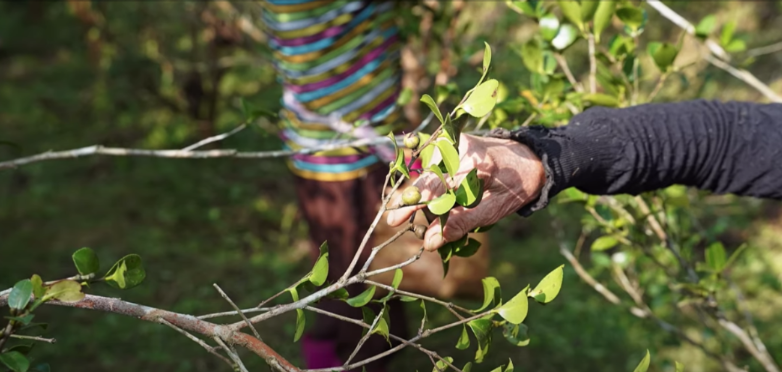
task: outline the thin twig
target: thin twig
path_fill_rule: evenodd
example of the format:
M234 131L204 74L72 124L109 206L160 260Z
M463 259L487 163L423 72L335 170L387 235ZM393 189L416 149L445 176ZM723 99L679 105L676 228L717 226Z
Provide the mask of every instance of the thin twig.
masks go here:
M749 335L739 326L733 322L723 318L719 318L718 322L720 326L738 338L744 346L763 367L768 372L778 372L780 371L771 356L760 351L753 342Z
M262 339L260 335L254 326L241 310L230 298L216 283L213 283L213 286L220 294L234 309L242 318L247 324L251 329L256 338L262 341Z
M16 334L11 334L10 336L11 338L32 340L52 344L53 344L57 342L57 340L53 338L46 338L35 336L20 335Z
M583 88L580 83L576 80L569 67L567 61L562 54L558 53L554 53L554 56L559 66L562 70L568 80L577 92L583 92Z
M235 311L228 311L224 312L214 313L202 315L197 317L199 319L207 319L219 317L240 315ZM272 308L253 308L245 309L241 310L241 313L248 314L248 313L263 312L269 311Z
M204 342L203 340L180 328L172 324L164 319L160 319L160 323L168 326L178 332L200 345L210 353L216 356L222 360L229 365L232 369L236 366L230 360L217 352L216 348L213 347Z
M647 99L647 102L652 102L661 89L668 76L668 73L663 73L659 78L659 79L655 87Z
M771 44L766 46L750 49L745 52L748 57L757 57L763 55L775 53L782 52L782 42L776 42L778 43Z
M201 147L207 144L219 141L231 136L246 128L248 124L242 124L234 129L228 132L218 135L213 136L202 140L196 143L186 147L181 150L183 151L191 151L199 147Z
M249 372L233 348L229 348L219 337L214 337L214 339L226 352L238 367L241 372Z
M457 309L466 313L471 313L470 310L459 306L452 303L439 300L433 297L426 296L419 294L397 289L396 289L391 286L381 283L370 280L365 280L364 283L369 285L373 285L386 290L390 292L427 301L438 304L447 308L452 309Z
M360 350L372 334L372 330L376 327L380 320L381 320L386 308L383 307L371 324L366 334L361 338L351 354L345 362L344 365L349 365L350 363Z
M590 93L596 93L596 70L597 68L595 54L595 43L594 36L591 32L587 34L588 45L589 61L590 65L589 77Z
M405 228L400 230L387 240L383 243L373 248L372 249L370 255L367 259L364 265L360 271L360 273L364 273L369 267L374 258L379 251L385 247L391 244L403 235L408 232L410 232L413 225L411 223L410 225L405 227Z
M453 365L435 352L427 349L418 344L409 341L393 334L389 334L389 337L406 345L411 346L430 356L442 361L455 370L461 372L461 370ZM346 322L358 325L364 328L370 329L370 325L360 320L347 317L321 309L309 306L304 309L311 311L335 318Z

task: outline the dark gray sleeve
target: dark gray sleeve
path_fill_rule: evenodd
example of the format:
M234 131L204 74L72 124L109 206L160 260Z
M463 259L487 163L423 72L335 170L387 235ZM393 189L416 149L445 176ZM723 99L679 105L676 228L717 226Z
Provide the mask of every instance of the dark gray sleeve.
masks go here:
M524 216L546 206L550 198L566 188L575 187L584 192L597 195L634 194L680 184L714 192L777 199L782 198L782 104L764 104L741 102L721 102L699 100L679 103L649 104L619 109L593 108L573 117L568 125L557 128L530 127L510 132L501 130L492 132L490 136L514 139L531 147L542 159L546 168L547 180L542 195L519 212Z

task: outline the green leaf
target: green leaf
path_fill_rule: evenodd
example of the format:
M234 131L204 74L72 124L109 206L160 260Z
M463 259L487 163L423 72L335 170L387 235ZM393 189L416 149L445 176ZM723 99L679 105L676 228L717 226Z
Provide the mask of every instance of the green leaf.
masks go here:
M452 191L449 191L439 197L427 202L427 207L433 214L438 215L442 215L448 213L455 204L456 198Z
M647 371L650 364L650 355L648 349L645 356L635 369L634 372L645 372Z
M708 15L701 20L698 24L695 29L696 36L703 38L707 37L714 29L716 25L716 15Z
M417 300L417 298L409 296L403 295L399 297L399 300L403 302L412 302Z
M474 233L485 232L486 232L492 229L496 224L491 224L493 225L484 226L475 228L472 232Z
M614 13L616 4L616 0L611 0L609 1L600 1L595 14L594 19L593 32L595 37L595 41L599 43L600 41L600 36L602 32L610 23Z
M468 349L470 345L470 341L466 326L463 325L463 331L460 337L457 342L456 347L457 349L462 350Z
M676 361L675 362L675 372L684 372L684 367L680 362Z
M439 108L435 102L432 97L427 94L424 94L420 100L422 102L426 104L435 115L441 123L442 124L445 122Z
M371 301L374 296L375 291L376 287L375 286L371 286L360 294L355 297L349 299L345 302L354 307L360 307L364 306Z
M591 248L592 251L602 251L607 250L617 245L619 241L615 237L611 236L602 236L597 239L592 243Z
M463 372L471 372L472 364L471 362L468 362L462 369Z
M8 297L8 305L11 309L22 310L27 306L33 293L33 285L30 279L25 279L16 283Z
M390 327L389 326L389 315L387 307L383 309L381 318L377 320L375 327L370 330L372 334L379 334L383 336L388 340L390 332L389 331ZM374 324L374 318L373 321Z
M77 302L84 298L85 294L81 292L82 286L78 282L71 280L61 280L49 286L44 297L45 300L54 299L64 302Z
M394 289L398 289L399 285L400 285L403 278L403 271L400 269L396 269L394 275L391 285ZM383 298L378 301L379 302L384 303L388 301L394 294L394 292L393 291L389 291Z
M637 31L644 25L645 21L645 15L643 10L639 8L633 7L623 7L616 10L616 14L619 19L633 31Z
M477 205L482 196L482 180L479 179L477 175L477 169L472 169L462 181L459 188L455 191L456 202L460 205L466 208L471 208Z
M679 51L677 47L668 43L653 42L648 44L647 50L658 68L663 72L669 71Z
M349 297L349 292L344 288L340 288L326 296L329 298L332 298L342 300L348 299Z
M503 326L503 335L506 340L515 346L523 347L528 345L530 341L528 334L528 328L524 323L516 325L511 323L505 323Z
M475 361L480 364L488 351L492 338L492 321L489 319L481 318L468 322L468 325L477 339L478 345L475 356Z
M445 165L448 172L451 177L455 177L459 169L460 164L460 160L459 155L456 149L451 141L447 139L443 138L438 138L435 142L435 144L439 150L442 157Z
M296 342L300 339L303 334L305 327L306 321L306 317L302 309L296 309L297 316L296 323L296 328L294 336L294 342ZM289 290L290 293L294 302L299 301L299 297L297 289L295 287L291 287Z
M561 290L563 278L563 264L545 276L529 294L529 297L533 298L537 301L544 304L553 301Z
M449 270L449 265L450 259L453 254L453 246L450 244L446 244L438 249L438 253L440 254L443 267L443 277L446 277Z
M735 20L729 22L723 27L722 32L720 38L720 44L724 47L728 46L733 38L734 33L736 26Z
M559 20L555 15L550 13L546 15L539 20L539 25L541 34L545 40L550 41L556 36L559 30L560 24Z
M467 241L467 244L463 245L464 246L456 247L453 251L453 255L461 257L470 257L476 253L479 249L481 247L481 243L473 238L469 238Z
M735 39L730 42L725 48L726 51L731 53L735 53L744 51L746 49L746 45L744 41L739 39Z
M12 351L0 354L0 360L4 365L10 369L15 372L24 372L28 371L30 363L28 359L22 354L16 351Z
M497 279L493 277L488 277L483 279L482 278L482 283L484 291L484 298L483 305L478 309L472 311L475 313L480 313L491 305L494 307L501 303L501 290L500 285Z
M482 77L480 81L482 81L489 69L491 62L492 55L492 51L490 45L486 42L484 42L485 46L483 60L483 73Z
M530 286L527 286L509 301L501 306L497 311L504 319L513 324L521 324L526 317L528 312L528 304L527 293Z
M583 100L591 103L594 105L609 107L619 107L619 102L616 97L601 93L591 93L589 94L584 94L582 98Z
M44 295L46 290L43 285L43 282L40 276L36 274L34 274L31 278L31 282L33 286L33 293L36 299L40 298Z
M422 299L420 303L420 306L423 311L422 322L422 329L425 327L428 322L427 312L426 308L425 301Z
M427 169L438 176L438 177L441 181L445 189L449 188L445 178L444 175L438 166L432 166Z
M329 269L328 259L329 257L328 244L324 241L320 247L320 254L314 266L309 279L312 284L316 286L320 286L324 284L327 278Z
M105 276L105 279L108 284L121 289L129 289L134 287L141 283L144 279L146 274L142 264L141 257L136 254L131 254L122 258L115 263Z
M438 372L447 371L449 367L448 366L443 360L438 360L435 365L433 369L433 372ZM454 358L450 357L446 357L442 359L449 361L448 362L448 363L452 363Z
M11 320L17 321L23 325L27 325L31 322L34 317L34 314L29 314L21 317L17 316L5 316L4 318Z
M580 7L581 19L583 22L587 22L591 20L595 13L598 7L600 1L592 0L580 0Z
M474 117L482 117L490 113L496 104L497 100L497 90L499 86L499 81L492 79L481 84L474 90L463 104L462 107L467 113Z
M570 0L558 0L557 2L564 16L572 23L576 25L579 29L583 29L583 25L581 11L581 7L578 2Z
M509 359L509 363L504 372L513 372L514 370L514 366L512 362L513 361Z
M431 160L433 156L435 148L436 148L434 144L430 143L424 148L420 152L419 158L421 159L421 164L422 168L426 169L432 167ZM427 139L421 138L420 142L424 143Z
M527 69L531 72L539 73L543 73L543 56L542 51L537 41L532 39L522 45L521 54L522 60Z
M563 24L560 28L558 33L555 38L551 41L551 45L558 50L564 50L573 44L573 42L577 39L578 35L578 31L573 25L569 24Z
M706 250L705 254L707 263L710 268L716 272L721 272L725 267L727 259L726 258L726 252L721 242L715 242L709 246Z
M99 272L100 267L99 263L99 259L95 252L91 248L85 247L76 251L72 256L73 261L80 275L87 275Z
M397 99L397 105L402 106L404 106L408 104L412 98L412 89L408 88L404 88L400 94Z

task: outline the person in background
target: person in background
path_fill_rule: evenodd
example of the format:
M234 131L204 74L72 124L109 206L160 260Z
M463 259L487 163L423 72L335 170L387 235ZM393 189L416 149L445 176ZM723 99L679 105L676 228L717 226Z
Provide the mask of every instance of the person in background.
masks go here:
M409 128L396 103L401 87L400 43L394 9L399 4L383 1L359 1L263 0L262 18L273 54L273 62L283 88L282 109L280 113L281 137L287 149L298 149L400 132ZM291 157L289 167L295 176L295 186L302 215L308 223L313 259L317 257L320 244L327 241L330 251L328 281L334 282L347 270L359 245L376 214L392 150L380 147L341 149ZM307 369L342 366L362 336L362 328L321 314L316 314L315 324L307 329L301 341ZM391 333L405 338L407 325L401 304L397 299L388 302ZM382 336L372 336L352 361L358 361L381 353L392 347ZM360 320L363 312L341 301L322 300L317 306L324 310ZM386 371L387 357L366 366L368 372ZM352 298L365 289L360 285L347 288ZM366 249L353 274L361 267L370 250Z

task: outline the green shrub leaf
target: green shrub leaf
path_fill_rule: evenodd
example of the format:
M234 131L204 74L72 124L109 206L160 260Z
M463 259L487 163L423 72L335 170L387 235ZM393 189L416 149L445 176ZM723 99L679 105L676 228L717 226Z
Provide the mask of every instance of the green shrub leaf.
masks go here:
M29 368L30 364L29 360L22 354L16 351L11 351L0 354L0 360L6 367L15 372L27 372Z
M594 33L595 41L599 43L600 41L600 36L602 32L610 23L613 16L615 10L616 0L611 0L609 1L600 1L596 10L594 18L593 33Z
M106 282L110 285L120 289L130 289L140 284L145 278L146 274L142 264L142 261L140 256L136 254L131 254L122 258L115 263L107 273L105 277Z
M499 81L492 79L482 83L474 90L463 104L462 107L467 113L474 117L482 117L488 114L495 107L497 100L497 90L499 86ZM542 53L541 55L541 63L542 61Z
M634 372L645 372L648 370L650 363L650 355L648 349L645 356L635 369Z
M482 194L482 180L479 179L477 175L477 169L474 169L468 173L462 181L459 188L455 191L456 202L460 205L466 208L471 208L477 205L481 198Z
M328 244L324 241L320 247L320 254L314 266L309 279L312 284L316 286L320 286L324 284L327 278L329 269L328 259L329 257Z
M541 48L536 40L532 39L522 45L521 49L521 53L522 61L527 69L531 72L538 73L543 73L543 56Z
M376 288L375 286L371 286L360 294L355 297L349 299L345 302L354 307L360 307L364 306L371 301L374 295Z
M497 311L504 319L513 324L521 324L526 317L528 312L528 305L527 292L530 287L526 287L509 301L501 306Z
M96 273L100 270L99 263L99 259L95 252L91 248L85 247L76 251L72 256L73 261L78 272L82 275L87 275Z
M482 278L482 283L484 291L484 300L482 306L478 309L472 311L475 313L479 313L485 310L491 305L495 307L501 303L501 290L499 281L493 277L488 277L483 279Z
M677 47L668 43L653 42L648 44L647 50L658 68L663 72L669 71L679 51Z
M427 94L424 94L420 100L422 102L426 104L438 119L442 125L444 122L444 120L438 106L432 97Z
M16 283L12 289L8 297L8 305L11 309L22 310L27 306L33 293L33 285L30 279L25 279Z
M503 335L506 340L515 346L523 347L528 345L530 341L528 334L528 327L524 324L519 324L505 323L503 326Z
M84 298L85 294L81 292L82 286L78 282L71 280L61 280L49 286L44 297L45 300L54 299L64 302L70 303L71 302L77 302Z
M711 269L716 272L721 272L725 268L727 260L726 257L726 252L721 242L715 242L709 246L706 250L705 254L706 258L706 262Z
M541 18L539 21L540 32L545 40L550 41L557 35L560 25L559 19L555 15L550 13Z
M38 299L44 296L46 290L43 284L44 284L41 278L38 274L34 274L31 278L31 282L33 286L33 293L36 299Z
M563 264L545 276L531 292L530 290L529 297L534 298L537 302L544 303L548 303L555 299L560 291L562 286L563 276Z
M443 159L443 163L445 164L447 171L451 177L455 177L459 169L460 165L460 160L459 155L456 149L451 141L445 138L438 138L435 143Z
M463 325L463 330L461 335L457 342L456 347L457 349L462 350L468 349L470 345L470 341L466 326Z
M716 15L708 15L701 20L696 27L695 30L696 35L701 38L704 38L711 34L716 26Z
M618 240L612 236L602 236L597 239L592 243L591 248L592 251L603 251L612 248L618 244Z
M438 215L442 215L448 213L455 204L456 198L454 194L450 190L439 197L427 202L427 207L433 214Z

